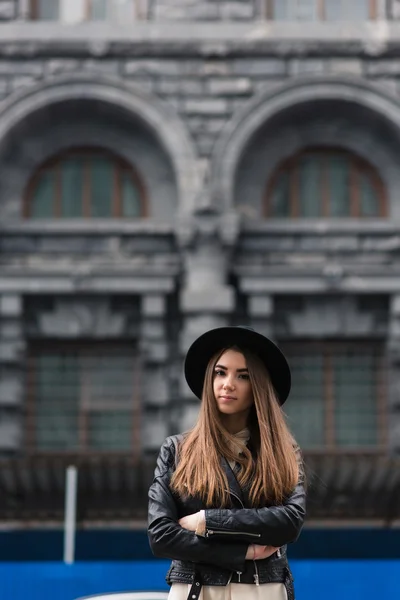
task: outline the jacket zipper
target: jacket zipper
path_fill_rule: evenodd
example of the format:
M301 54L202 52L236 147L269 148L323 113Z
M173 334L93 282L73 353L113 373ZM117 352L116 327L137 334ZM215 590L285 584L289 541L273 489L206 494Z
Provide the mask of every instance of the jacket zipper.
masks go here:
M245 535L256 537L261 537L261 534L257 534L244 532L238 532L219 530L211 530L207 529L206 532L206 537L208 537L214 533L228 534L232 534ZM239 496L238 496L233 492L230 490L224 490L227 492L238 500L243 508L245 508L243 503Z
M259 577L257 565L255 560L253 560L254 563L255 573L253 577L254 577L254 582L256 586L259 586Z
M250 533L246 532L229 531L223 530L213 530L207 529L206 532L206 537L208 537L213 534L217 534L238 535L245 535L255 537L261 537L261 534Z

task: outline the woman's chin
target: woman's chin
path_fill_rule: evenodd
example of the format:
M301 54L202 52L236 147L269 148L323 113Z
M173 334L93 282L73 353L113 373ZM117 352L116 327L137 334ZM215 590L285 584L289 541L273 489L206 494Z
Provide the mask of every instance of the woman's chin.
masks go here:
M232 415L237 413L235 412L239 412L235 409L235 407L227 405L219 405L218 408L219 412L223 414L227 414Z

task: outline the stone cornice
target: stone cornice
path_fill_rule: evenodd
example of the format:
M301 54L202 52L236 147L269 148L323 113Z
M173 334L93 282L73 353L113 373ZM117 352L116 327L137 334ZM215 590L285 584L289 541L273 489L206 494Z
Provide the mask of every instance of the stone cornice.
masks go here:
M96 220L90 219L52 220L22 221L14 223L3 223L0 227L0 236L28 236L32 235L44 237L57 235L68 236L75 236L79 235L92 236L104 236L108 237L113 236L153 236L162 237L174 235L175 227L169 224L151 219L144 219L129 220L123 219L118 220L112 219Z
M177 269L163 267L149 273L149 269L140 271L112 269L114 270L95 273L81 269L68 273L61 273L55 269L50 270L45 273L25 268L16 273L3 271L0 280L0 294L8 293L19 294L74 294L78 293L103 294L166 294L174 292Z
M223 57L231 54L251 56L256 54L283 56L302 54L331 56L336 54L361 55L372 58L385 55L400 55L400 23L387 21L355 23L297 23L257 21L252 23L202 22L138 22L128 26L120 26L113 24L84 24L72 27L53 23L17 21L0 25L0 56L7 57L64 56L87 55L100 57L111 56L186 56L195 55L203 57Z
M244 269L239 268L234 271L239 280L239 288L243 293L252 295L269 294L278 294L282 295L291 294L299 295L336 293L349 294L400 294L400 269L381 269L377 272L368 274L353 274L347 273L331 274L327 269L312 273L308 270L299 275L299 270L283 268L280 274L276 268L273 273L266 269L255 270L250 274L248 268Z
M269 236L273 235L308 236L328 236L332 235L351 236L355 235L400 236L400 221L384 219L345 219L297 219L251 220L243 219L242 228L243 235L265 235Z

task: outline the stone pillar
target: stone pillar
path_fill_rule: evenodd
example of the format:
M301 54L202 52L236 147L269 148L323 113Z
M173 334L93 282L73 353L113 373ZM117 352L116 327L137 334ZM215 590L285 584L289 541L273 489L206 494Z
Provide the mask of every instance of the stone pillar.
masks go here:
M400 453L400 295L395 295L391 297L388 333L388 405L388 411L389 443L393 452Z
M0 453L20 450L23 443L23 423L21 417L23 413L22 409L24 392L23 385L26 346L24 338L22 321L23 313L23 302L21 296L12 294L0 295Z
M248 297L248 313L250 321L248 324L258 332L272 339L274 335L273 325L274 311L274 300L272 296L264 294L262 295L252 295Z
M31 15L30 14L30 1L28 0L20 0L18 4L18 12L17 16L19 20L29 20Z
M166 325L167 313L167 300L165 295L151 294L142 296L141 313L140 345L141 359L141 385L143 392L142 396L145 403L142 414L142 448L149 451L158 449L163 441L170 431L169 407L170 397L169 375L167 366L168 356L168 349Z
M184 270L184 278L180 296L180 306L182 313L183 324L180 340L180 350L183 358L190 344L200 335L209 329L229 324L235 307L235 291L228 281L231 252L238 235L239 225L237 214L221 214L208 205L200 208L191 216L180 222L178 234L182 255ZM184 430L192 426L198 411L198 402L188 388L181 369L180 397L186 402L180 416L180 429Z

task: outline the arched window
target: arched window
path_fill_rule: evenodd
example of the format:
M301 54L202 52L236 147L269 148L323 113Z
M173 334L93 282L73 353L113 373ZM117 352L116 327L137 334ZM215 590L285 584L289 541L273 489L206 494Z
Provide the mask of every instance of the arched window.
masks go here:
M36 172L29 183L25 200L24 217L29 218L134 218L147 216L145 191L141 179L132 167L124 160L105 150L94 148L78 148L62 153L43 164Z
M282 163L274 173L267 187L264 209L264 216L278 218L369 217L383 217L387 215L384 185L378 173L367 161L351 153L341 149L314 148L305 150Z

